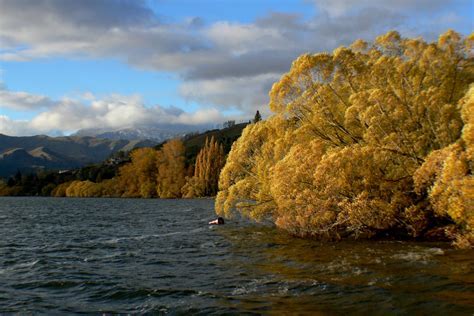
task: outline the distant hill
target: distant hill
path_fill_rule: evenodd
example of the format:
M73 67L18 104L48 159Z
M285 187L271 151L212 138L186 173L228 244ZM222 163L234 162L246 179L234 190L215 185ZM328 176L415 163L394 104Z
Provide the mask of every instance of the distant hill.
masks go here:
M151 147L157 143L149 140L119 140L101 139L93 137L81 137L77 136L65 137L51 137L42 135L25 137L14 137L0 134L0 177L9 177L18 170L25 172L52 169L70 169L82 167L88 164L101 162L114 153L120 151L129 151L134 148L141 147Z
M76 180L98 182L117 176L121 167L130 161L130 154L123 152L137 147L154 147L158 150L165 142L158 144L147 141L119 141L99 139L91 137L62 137L54 138L45 136L23 137L11 137L0 134L0 174L2 171L7 188L6 195L24 195L29 196L40 195L49 196L54 188L63 183ZM208 130L202 133L190 133L181 138L185 146L186 166L194 164L198 153L205 144L206 138L213 137L224 145L225 153L229 152L233 143L237 140L248 123L241 123L221 129ZM51 169L51 171L32 174L23 171L38 171L43 169ZM15 173L18 169L23 172L20 174ZM76 157L83 157L79 162ZM83 153L89 153L89 157Z
M227 128L210 130L202 133L196 133L188 134L182 138L185 148L185 152L187 163L194 164L195 159L198 153L204 146L206 139L213 137L220 143L224 146L225 153L229 152L234 141L238 139L242 133L243 129L249 124L247 123L240 123ZM163 143L155 147L157 148L161 147Z
M175 137L181 137L190 132L201 132L212 128L210 124L202 125L169 124L162 124L155 126L146 126L138 128L125 128L113 130L107 129L82 129L75 133L74 136L88 136L105 139L120 140L134 140L138 139L143 140L147 139L158 142L162 142Z

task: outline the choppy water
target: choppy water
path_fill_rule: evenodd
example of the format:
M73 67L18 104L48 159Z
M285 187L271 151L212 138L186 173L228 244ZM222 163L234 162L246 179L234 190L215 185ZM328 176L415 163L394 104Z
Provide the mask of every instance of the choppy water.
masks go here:
M453 250L446 244L386 242L348 242L327 244L292 238L273 228L257 226L241 221L208 227L207 222L214 217L212 200L61 199L45 198L0 198L0 312L41 313L97 313L118 312L122 313L219 314L263 313L310 314L403 314L470 315L474 313L474 252Z

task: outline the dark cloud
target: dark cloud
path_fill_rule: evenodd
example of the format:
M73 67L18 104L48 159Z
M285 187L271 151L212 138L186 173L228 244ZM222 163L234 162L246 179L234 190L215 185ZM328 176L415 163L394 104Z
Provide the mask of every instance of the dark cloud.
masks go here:
M281 29L286 30L304 30L306 27L302 18L300 14L293 14L277 12L272 12L267 15L263 17L256 19L255 24L262 27L268 27Z
M282 73L288 71L292 61L298 54L295 50L291 51L281 51L264 50L260 51L250 52L237 56L227 56L212 63L204 65L197 65L184 75L185 80L206 79L215 79L225 77L236 77L255 76L260 74L273 73Z
M200 17L192 17L187 21L189 26L193 28L199 28L205 26L205 20Z
M452 5L465 3L466 5L471 0L388 0L359 0L355 2L352 0L311 0L320 10L329 13L330 16L340 16L354 13L359 10L370 9L376 9L394 12L415 13L430 13L442 9L450 8Z
M115 27L152 25L159 22L152 10L147 7L145 1L141 0L37 0L2 0L0 3L0 11L8 13L9 17L28 24L45 23L55 22L59 24L73 24L79 27L108 29Z

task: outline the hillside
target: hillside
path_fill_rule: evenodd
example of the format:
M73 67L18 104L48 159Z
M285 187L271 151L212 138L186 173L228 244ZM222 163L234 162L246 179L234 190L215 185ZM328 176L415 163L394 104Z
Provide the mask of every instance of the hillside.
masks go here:
M0 135L0 170L6 170L10 173L5 178L3 189L0 180L0 195L50 195L53 189L63 183L74 181L91 181L96 183L118 176L120 167L130 162L130 154L125 152L134 148L154 146L155 150L161 148L164 143L157 145L151 142L137 141L121 141L117 142L89 137L67 137L53 138L44 136L26 137L11 137ZM233 142L239 138L248 123L242 123L219 130L210 130L203 133L197 133L189 134L182 138L185 148L186 166L194 165L198 153L204 146L207 138L214 137L219 143L223 144L225 153L229 152ZM64 154L66 148L75 153L85 152L98 153L94 161L86 166ZM12 146L15 139L19 140L16 148L5 149L8 143ZM65 144L63 150L58 152L49 148L59 149L61 144ZM104 156L104 152L108 154L98 162L100 155ZM103 148L109 148L109 153ZM47 171L48 169L61 171ZM26 148L17 148L22 145ZM40 141L34 142L35 138ZM16 172L21 169L21 173Z
M42 135L26 137L14 137L0 134L0 177L8 177L14 174L18 170L25 172L29 172L52 169L69 169L78 168L89 164L101 162L114 153L120 151L128 151L134 148L141 147L147 147L155 145L154 141L142 140L114 140L75 136L69 137L51 137Z
M209 138L214 137L215 140L221 144L223 144L225 153L229 152L234 141L238 139L242 133L243 129L249 124L247 123L240 123L233 126L222 129L216 129L207 131L202 133L188 134L183 138L183 142L185 146L186 152L186 159L188 164L193 164L196 156L202 147L203 149L206 139ZM159 148L164 144L161 144L155 147Z

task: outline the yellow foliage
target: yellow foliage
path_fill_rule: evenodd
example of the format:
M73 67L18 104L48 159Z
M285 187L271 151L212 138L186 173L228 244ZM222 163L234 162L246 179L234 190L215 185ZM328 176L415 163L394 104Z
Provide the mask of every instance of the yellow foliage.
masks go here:
M473 128L474 124L474 86L472 86L466 94L464 98L460 100L459 105L464 123L461 137L457 142L442 149L432 152L426 159L424 164L415 172L414 177L415 187L418 193L428 195L429 202L437 216L443 216L448 217L454 221L461 230L457 237L457 242L458 246L466 247L472 245L474 233L474 166L473 162L474 142Z
M183 198L190 198L201 197L205 196L204 194L206 183L205 185L204 179L199 178L199 177L194 176L192 177L186 177L186 182L182 189L182 192Z
M156 178L157 184L157 193L160 198L177 198L181 197L181 189L185 183L185 168L184 157L185 149L181 140L174 140L168 141L158 153L156 164L158 170Z
M51 191L51 196L56 197L66 197L66 191L71 183L72 182L66 182L59 185Z
M67 197L101 197L102 195L101 185L90 181L72 181L72 182L67 188L65 192Z
M210 140L206 139L205 145L197 155L194 170L194 176L187 179L186 185L182 189L184 197L189 198L207 196L215 196L217 192L218 180L220 172L225 162L224 146L218 144L213 137Z
M154 197L167 198L175 198L181 196L181 188L184 184L184 176L185 172L184 159L184 146L180 140L171 140L164 144L162 148L158 151L151 148L140 148L131 153L131 163L125 165L121 167L119 176L108 181L102 182L102 194L108 196L112 196L152 198Z
M290 133L282 125L287 125L292 123L277 117L246 126L241 136L233 145L225 165L221 172L219 180L219 192L216 198L216 211L223 216L231 216L232 211L236 208L255 219L262 219L271 214L276 207L270 190L270 178L272 174L270 168L278 161L282 159L291 142ZM275 142L267 142L268 138Z
M416 187L419 192L427 192L434 211L438 216L448 216L461 227L464 233L469 234L474 230L474 179L472 165L472 161L468 160L467 152L459 142L432 153L426 160L425 164L415 173L414 177Z
M21 189L21 187L17 186L9 187L4 181L0 180L0 196L9 196L16 195Z
M150 198L156 197L167 198L176 198L181 196L181 189L184 184L185 169L184 162L184 146L180 140L171 140L163 145L162 149L158 151L151 148L142 148L135 150L131 153L131 162L121 167L117 177L97 183L89 181L74 181L61 184L54 189L50 195L54 196L83 197L117 197Z
M120 168L120 175L118 181L120 187L124 189L123 197L143 197L148 198L157 196L156 190L157 158L157 151L151 148L140 148L132 152L131 157L132 162Z
M456 222L461 231L470 232L472 225L472 145L474 141L473 90L466 95L470 84L474 81L473 48L474 35L464 38L451 30L441 35L437 43L427 43L420 39L404 39L396 32L392 31L377 38L373 45L359 40L349 47L341 47L330 53L304 54L294 61L290 71L274 84L270 93L270 107L275 114L266 121L247 126L239 140L235 142L220 176L216 210L221 215L230 216L237 211L257 220L272 219L278 226L295 234L334 238L349 236L370 236L387 233L419 236L440 223Z
M117 180L116 178L112 179L105 180L99 183L95 183L90 181L81 181L77 180L63 183L54 188L51 193L51 196L56 197L118 197L122 194L118 191Z
M461 112L462 118L465 124L462 131L462 140L464 141L466 150L467 158L470 164L470 170L474 169L473 162L474 164L474 84L472 84L468 92L464 98L460 101Z

